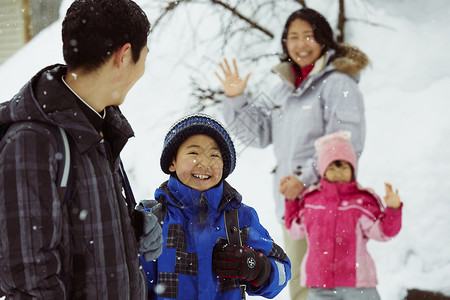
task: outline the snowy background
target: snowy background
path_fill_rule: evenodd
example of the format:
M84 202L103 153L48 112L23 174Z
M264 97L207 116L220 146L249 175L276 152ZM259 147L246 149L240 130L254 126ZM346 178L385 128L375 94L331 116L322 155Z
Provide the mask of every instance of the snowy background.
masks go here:
M403 228L399 235L388 243L370 242L368 246L377 266L380 294L383 300L403 299L409 287L437 291L450 295L450 140L450 20L448 16L450 5L449 0L374 0L370 1L348 0L346 4L347 16L368 21L347 22L346 41L361 48L371 59L371 66L362 75L360 87L365 97L367 128L365 149L360 160L358 180L364 186L372 187L380 196L384 195L384 182L388 181L398 188L404 205ZM219 70L217 65L224 55L229 58L236 57L238 62L249 54L238 47L229 47L224 50L201 46L187 29L194 27L205 36L215 27L214 19L208 16L208 8L192 4L189 14L179 11L172 20L152 34L149 44L150 51L146 64L147 71L130 92L121 108L135 130L136 135L125 148L123 158L137 198L151 198L156 187L168 177L160 171L159 160L163 139L170 125L183 115L192 112L195 103L190 94L190 76L200 71L213 87L220 87L213 73ZM240 148L236 171L227 179L244 197L244 201L258 210L261 221L278 243L282 244L281 226L275 219L270 172L275 164L272 147L264 149ZM12 57L0 66L0 101L7 101L42 67L55 63L62 63L61 20L42 32ZM248 88L254 87L257 78L265 77L271 83L274 78L268 70L278 62L274 57L254 65L250 62L240 63L241 73L252 72ZM307 0L307 4L326 16L333 25L336 21L336 1ZM265 45L271 51L280 53L279 36L286 17L297 7L287 7L280 20L270 20L271 31L278 33L273 42ZM156 6L151 7L146 0L137 1L145 10L152 22L156 16ZM61 9L62 16L72 1L64 0ZM276 299L289 299L287 288ZM208 112L221 119L220 111L211 108ZM370 21L384 26L370 25Z

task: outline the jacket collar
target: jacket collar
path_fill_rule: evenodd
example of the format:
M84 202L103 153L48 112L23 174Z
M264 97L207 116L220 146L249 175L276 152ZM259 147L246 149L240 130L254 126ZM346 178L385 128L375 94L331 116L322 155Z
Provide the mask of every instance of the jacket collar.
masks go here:
M283 81L287 83L291 88L296 89L296 84L295 86L296 80L295 75L292 70L292 62L283 62L271 68L273 72L279 75ZM334 54L334 50L330 50L322 55L314 64L314 67L309 74L307 78L303 82L324 70L327 63L330 57L330 56Z
M347 182L332 183L322 178L320 178L319 182L313 185L311 185L303 192L302 197L303 198L308 195L318 191L325 191L331 189L336 189L336 190L340 195L344 195L353 193L357 192L360 188L356 180L347 183Z
M66 66L57 64L45 68L35 75L21 90L13 99L0 105L0 125L16 122L25 121L36 121L63 128L71 137L75 141L74 145L82 153L86 151L101 141L101 137L85 116L77 103L77 96L72 93L62 82L61 77L68 71ZM106 108L107 112L105 121L117 137L114 145L115 149L121 149L129 138L135 134L117 106L110 106Z
M203 201L206 201L207 209L207 214L217 214L227 207L239 206L242 200L241 195L225 181L223 181L215 187L203 192L188 187L179 181L175 176L171 175L168 181L164 182L155 192L155 199L159 199L164 194L168 196L166 198L169 203L182 209L188 214L192 215L200 213L200 208L204 205Z
M335 189L339 195L343 196L356 193L358 190L357 182L354 179L350 182L330 182L322 178L320 180L321 189L324 190Z
M324 74L329 72L336 71L351 76L354 80L358 82L360 72L369 65L370 61L366 54L356 47L346 44L340 44L344 51L344 55L337 58L330 62L330 58L334 56L335 50L332 49L326 52L315 62L315 66L309 75L306 81L310 82L321 75L317 74ZM290 62L283 62L272 68L272 71L280 76L284 82L285 82L295 90L295 77L290 68L292 63ZM301 85L305 85L305 81L301 84Z

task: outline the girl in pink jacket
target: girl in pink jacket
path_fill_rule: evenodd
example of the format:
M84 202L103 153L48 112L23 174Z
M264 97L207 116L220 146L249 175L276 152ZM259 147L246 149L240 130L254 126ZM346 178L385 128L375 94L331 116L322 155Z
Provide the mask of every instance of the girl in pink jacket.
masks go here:
M376 288L377 282L375 266L371 257L366 248L367 241L371 238L380 241L387 241L397 235L401 227L402 204L397 191L394 193L390 184L385 183L386 193L384 198L387 208L373 191L360 188L355 178L356 165L357 159L351 144L349 131L340 131L316 139L315 145L318 156L318 169L320 176L319 183L310 187L296 200L286 199L285 222L289 235L295 239L307 238L308 249L301 266L301 285L311 287L307 300L330 299L380 299Z

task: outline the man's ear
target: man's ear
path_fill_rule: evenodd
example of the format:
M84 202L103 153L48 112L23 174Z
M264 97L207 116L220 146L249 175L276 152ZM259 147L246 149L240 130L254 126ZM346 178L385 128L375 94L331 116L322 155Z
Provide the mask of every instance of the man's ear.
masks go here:
M176 172L175 159L176 158L173 158L170 166L169 167L169 171L172 172Z
M116 65L117 65L120 70L127 61L127 59L130 59L132 55L131 48L131 44L129 43L125 43L120 49L116 51L115 58Z

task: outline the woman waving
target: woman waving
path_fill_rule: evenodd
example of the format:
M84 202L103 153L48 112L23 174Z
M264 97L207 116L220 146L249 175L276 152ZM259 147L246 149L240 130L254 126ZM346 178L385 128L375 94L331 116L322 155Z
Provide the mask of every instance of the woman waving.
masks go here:
M262 105L244 93L250 75L241 78L235 60L232 67L226 59L220 64L223 74L216 74L221 82L228 98L223 105L223 114L227 124L234 124L229 128L238 138L252 146L261 148L273 144L277 165L274 176L274 195L277 218L283 223L284 199L296 199L307 186L318 181L317 160L314 147L314 140L321 136L340 130L351 130L352 142L358 158L363 150L365 134L365 122L363 97L358 87L359 74L369 63L367 56L355 47L337 43L334 38L332 29L324 17L312 9L303 8L291 14L287 20L283 32L281 42L283 53L280 64L271 69L278 75L279 81L272 90L268 92L269 101L265 101ZM305 240L293 241L285 233L285 248L292 262L291 299L306 299L307 290L299 289L299 267L306 248Z

